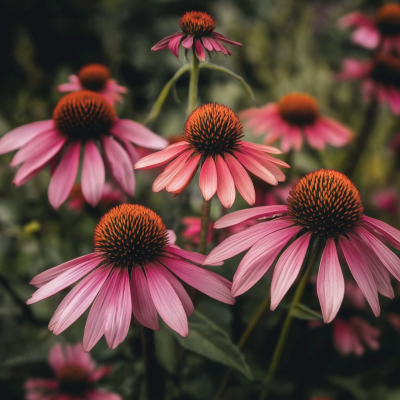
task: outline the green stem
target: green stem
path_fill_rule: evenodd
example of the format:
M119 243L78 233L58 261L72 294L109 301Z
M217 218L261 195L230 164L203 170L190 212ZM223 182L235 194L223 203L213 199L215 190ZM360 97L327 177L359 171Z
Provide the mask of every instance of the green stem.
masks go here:
M195 109L196 105L197 92L199 73L199 61L196 55L193 52L193 61L190 67L190 81L189 86L188 107L188 114L189 114Z
M206 200L203 198L202 210L201 215L201 226L198 251L201 254L206 254L207 244L207 240L209 229L210 218L211 200Z
M290 307L287 313L272 359L268 372L265 385L258 400L264 400L269 392L271 388L275 373L279 364L281 356L291 324L293 317L292 311L296 308L300 301L307 283L321 252L323 243L318 237L315 246L310 245L309 249L313 248L314 249L309 251L309 255L304 262L304 266L308 265L306 270L297 287Z
M242 349L251 334L259 321L261 317L269 306L270 304L270 295L268 291L268 295L265 298L255 314L248 325L243 333L240 338L237 345L239 349ZM219 400L224 392L225 388L228 383L233 370L229 368L223 378L215 395L213 400Z

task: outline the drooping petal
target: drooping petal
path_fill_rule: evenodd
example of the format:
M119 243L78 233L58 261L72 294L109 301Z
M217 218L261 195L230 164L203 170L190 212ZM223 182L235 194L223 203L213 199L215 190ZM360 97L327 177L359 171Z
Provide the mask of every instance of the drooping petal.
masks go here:
M228 167L223 159L220 155L216 155L216 163L217 183L217 194L222 204L226 208L231 208L234 202L236 194L234 181Z
M171 193L178 194L184 190L190 182L198 167L200 160L201 156L202 155L198 154L191 157L184 166L182 171L179 171L169 183L166 187L166 190Z
M169 35L158 42L151 48L151 51L157 51L166 48L168 48L168 44L171 38L178 36L180 37L183 35L181 31L180 31Z
M321 260L318 274L317 285L317 290L318 296L321 306L322 313L325 323L331 322L336 316L342 303L344 295L345 285L342 271L340 266L335 243L333 238L328 238Z
M193 36L190 35L186 37L182 42L182 46L187 49L190 49L193 45Z
M243 141L239 144L243 147L250 149L257 150L272 154L282 154L282 151L275 147L259 144L248 142ZM290 166L286 164L288 168ZM277 160L280 161L282 160Z
M200 62L204 62L206 59L204 49L200 40L199 39L195 39L195 53Z
M177 58L179 57L179 46L181 39L184 35L183 32L181 35L177 35L173 37L169 40L168 46L173 55Z
M133 166L141 159L141 156L136 149L131 143L131 142L125 140L123 143L124 148L126 151L130 159Z
M242 45L241 43L228 39L223 35L215 31L210 35L214 38L229 44L241 47Z
M364 216L363 219L366 225L375 231L384 236L387 241L395 248L400 249L400 231L396 229L384 222L370 217Z
M199 186L205 200L210 200L217 190L217 172L215 163L213 157L210 156L206 158L201 169L199 180Z

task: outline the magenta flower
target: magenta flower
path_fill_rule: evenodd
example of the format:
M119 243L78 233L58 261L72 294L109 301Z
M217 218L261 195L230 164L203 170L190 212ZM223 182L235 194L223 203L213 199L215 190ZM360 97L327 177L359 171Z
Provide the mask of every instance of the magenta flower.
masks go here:
M96 388L96 383L103 378L110 374L111 368L106 366L96 369L96 366L89 354L84 352L82 347L82 343L78 342L75 346L66 345L64 350L59 342L51 348L48 361L55 375L53 379L28 379L25 383L26 394L25 399L28 400L122 400L122 397L115 393L108 392Z
M69 83L62 84L57 87L59 92L72 92L84 90L88 90L96 92L100 94L112 104L112 105L117 102L122 102L122 98L121 94L125 94L127 92L127 88L119 85L115 80L110 78L110 72L108 68L101 64L87 64L79 70L78 75L69 75Z
M318 149L323 149L327 143L336 147L340 147L345 145L351 140L352 134L350 129L336 121L320 114L318 103L313 97L307 94L299 93L292 93L284 96L276 103L269 103L260 109L256 108L251 108L244 111L239 116L248 122L245 123L245 128L251 129L256 136L265 134L265 143L270 145L281 137L281 148L283 152L287 152L292 148L300 150L302 146L304 136L311 147Z
M352 42L369 49L375 49L380 46L384 51L396 50L400 53L400 5L396 4L385 4L378 9L374 18L371 17L361 12L354 12L344 16L339 21L339 27L343 28L354 27L355 29L352 35Z
M204 48L210 53L212 51L221 52L225 55L230 55L232 54L221 42L237 46L243 46L239 43L228 39L220 33L214 31L216 24L214 20L208 13L192 11L184 14L179 21L179 26L182 31L174 33L163 39L151 48L152 51L164 50L168 48L178 59L179 53L179 47L181 43L186 51L193 47L197 58L201 61L205 61L206 58Z
M389 189L378 191L372 194L372 200L375 206L382 211L394 216L398 215L399 211L399 197L396 188L389 188Z
M95 252L70 261L42 273L32 279L31 284L39 288L26 303L31 304L49 297L82 279L69 293L60 304L49 324L49 328L56 335L61 333L80 317L93 302L87 321L84 334L83 345L85 351L89 351L104 334L110 348L115 348L124 340L128 332L132 313L142 325L155 330L159 329L157 313L174 330L183 336L188 336L188 324L187 319L194 311L192 301L175 275L191 286L213 298L228 304L234 304L235 300L230 293L231 283L215 273L196 266L191 263L202 264L206 256L183 250L175 245L175 234L171 231L167 231L162 219L150 209L140 205L124 204L114 208L104 215L96 227L94 234L94 244Z
M400 115L400 59L392 55L379 53L374 56L372 60L344 59L342 66L342 70L337 76L337 80L363 80L363 86L364 98L370 102L373 98L378 100L381 104L388 104L393 114Z
M99 94L87 90L66 95L58 103L53 112L53 119L24 125L13 130L0 139L0 155L18 149L11 163L12 168L21 164L12 183L19 187L35 176L47 165L51 165L52 175L48 191L48 198L53 207L57 209L68 197L73 187L78 171L81 149L84 149L81 183L83 195L90 205L96 206L101 198L105 180L104 158L108 172L126 194L133 197L135 186L133 166L140 157L132 144L153 149L161 149L168 145L166 141L139 123L130 120L118 119L112 106Z
M135 164L135 169L144 169L156 167L172 160L162 174L153 182L153 191L158 192L164 189L176 195L182 192L189 184L200 164L201 168L199 182L201 192L206 200L210 200L216 192L224 208L230 208L233 204L236 196L235 186L246 202L252 205L255 201L255 192L253 182L244 168L273 186L285 180L285 176L277 166L289 168L288 164L271 156L266 153L279 154L279 150L275 148L246 142L241 140L243 136L243 128L239 119L229 107L210 103L199 107L192 112L185 124L183 136L184 141L169 146L164 150L143 158Z
M380 314L378 292L387 297L394 298L394 293L390 281L390 274L400 281L400 260L382 241L400 249L400 232L384 222L365 216L361 198L357 189L349 179L341 173L323 169L310 173L299 180L293 188L285 206L267 206L238 211L223 217L215 223L214 227L218 229L234 225L253 218L275 218L261 223L228 238L211 252L204 263L216 263L250 249L241 262L233 278L232 295L236 297L250 289L268 270L277 258L271 285L271 310L275 309L294 282L299 274L310 245L315 239L325 246L320 263L317 284L317 291L325 323L332 322L342 303L345 288L343 275L338 256L338 251L349 268L353 276L376 316Z

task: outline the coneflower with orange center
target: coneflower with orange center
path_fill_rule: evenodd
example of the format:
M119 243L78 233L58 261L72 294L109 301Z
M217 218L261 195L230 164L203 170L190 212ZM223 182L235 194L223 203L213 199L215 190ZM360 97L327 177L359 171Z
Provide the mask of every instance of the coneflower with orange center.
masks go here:
M191 300L177 277L191 286L213 298L228 304L233 304L234 300L230 293L231 283L215 273L194 265L205 262L205 256L184 250L175 245L175 234L167 229L160 216L148 208L140 205L124 204L112 209L102 217L94 231L94 252L65 263L40 274L32 280L31 284L39 288L26 303L31 304L53 295L82 279L61 302L49 324L49 328L56 335L61 333L80 317L93 302L86 324L83 342L85 351L89 351L104 334L110 348L116 348L125 338L129 329L132 313L141 324L151 329L158 330L158 314L173 329L183 336L188 336L188 318L194 310Z
M105 181L106 164L109 174L126 194L130 196L134 194L135 183L132 165L141 158L132 143L150 149L161 149L168 145L166 141L135 121L119 119L110 103L99 94L91 91L79 91L64 96L55 107L52 119L25 125L13 130L0 139L0 155L19 149L12 160L11 166L15 167L22 164L15 176L13 183L17 186L22 185L40 172L46 165L51 164L52 174L48 192L49 201L56 209L66 200L72 189L78 172L81 148L84 147L84 153L81 180L82 193L87 202L92 206L96 206L101 198Z
M239 211L223 217L213 225L218 229L227 227L255 218L269 219L230 237L213 250L204 263L215 263L232 257L246 250L250 249L241 262L233 278L232 295L236 297L250 289L267 271L276 260L271 287L271 310L275 309L294 282L299 274L307 254L311 252L311 244L317 242L324 250L319 265L317 289L324 321L328 323L334 319L341 305L344 294L344 279L338 256L338 251L342 256L343 262L348 265L353 276L376 316L381 312L377 293L390 298L395 297L390 281L390 274L400 281L400 259L383 243L388 243L398 249L400 248L400 232L384 222L365 216L362 202L359 192L352 182L340 172L322 169L303 176L293 187L285 205L259 207Z
M77 75L73 74L69 76L69 82L59 85L57 89L60 92L72 92L84 90L88 90L96 92L101 95L113 105L117 102L122 102L123 99L121 95L127 93L127 88L118 84L116 80L112 79L110 71L105 65L99 64L89 64L82 67L79 71Z
M276 103L269 103L261 108L252 108L245 110L240 114L241 118L245 120L245 128L251 129L256 136L266 133L265 140L265 144L271 144L281 138L280 145L283 152L286 152L293 148L300 151L303 141L303 137L305 137L309 145L316 149L323 149L327 143L336 147L340 147L345 145L351 140L352 134L350 129L336 121L321 114L318 103L314 97L304 93L291 93L284 96Z
M272 185L276 185L285 180L285 176L277 166L289 168L286 163L271 156L267 153L277 154L282 153L277 149L272 147L250 143L243 141L243 127L237 115L229 108L223 105L209 103L199 107L191 113L184 126L183 141L169 146L162 151L143 158L135 164L135 169L146 169L155 167L171 161L164 171L153 183L153 191L158 192L164 189L175 194L181 193L189 184L200 164L201 168L199 182L200 188L205 200L209 200L216 192L224 207L230 208L235 200L235 187L247 202L251 205L255 203L255 192L253 183L245 168L264 181Z
M179 21L179 26L182 32L177 32L170 35L163 39L151 48L152 52L168 48L178 59L179 53L179 47L181 43L186 52L193 47L197 58L201 61L205 61L206 58L204 48L210 53L213 51L221 52L225 55L230 55L232 54L221 42L237 46L243 46L239 43L228 39L224 36L214 30L216 25L214 19L208 14L204 12L191 11L184 14Z

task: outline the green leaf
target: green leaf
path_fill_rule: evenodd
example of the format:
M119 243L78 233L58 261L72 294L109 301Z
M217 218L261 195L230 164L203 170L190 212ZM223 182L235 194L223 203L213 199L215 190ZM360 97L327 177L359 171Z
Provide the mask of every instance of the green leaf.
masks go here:
M243 355L237 346L233 344L226 332L221 329L201 313L195 311L193 315L189 319L189 334L185 339L174 331L171 331L180 344L186 349L194 352L207 358L225 365L238 371L245 375L249 380L253 380L252 372L247 364Z
M314 311L306 306L302 304L297 304L296 307L291 310L291 315L296 318L304 320L318 320L322 321L323 320L322 315Z
M200 69L201 69L205 68L210 69L224 73L234 78L240 82L244 87L244 88L249 95L252 101L256 107L258 107L258 103L251 88L244 79L244 78L225 67L220 66L212 64L206 62L200 64Z

